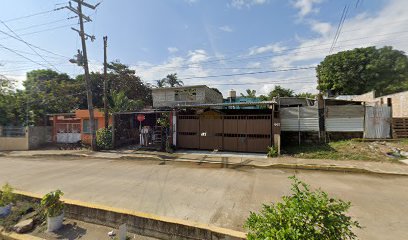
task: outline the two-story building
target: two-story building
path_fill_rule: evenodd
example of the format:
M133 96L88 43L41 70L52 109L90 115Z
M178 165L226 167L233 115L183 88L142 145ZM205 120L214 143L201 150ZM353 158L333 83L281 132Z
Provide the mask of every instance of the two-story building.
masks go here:
M170 87L162 88L156 88L152 89L153 104L153 108L171 108L177 106L189 105L196 104L200 104L223 103L223 97L221 93L216 89L210 88L205 85L193 85L191 86Z

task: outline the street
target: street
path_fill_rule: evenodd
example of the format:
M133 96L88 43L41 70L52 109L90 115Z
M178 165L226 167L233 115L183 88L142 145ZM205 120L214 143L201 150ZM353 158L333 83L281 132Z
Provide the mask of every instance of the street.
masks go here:
M43 194L56 189L61 189L67 198L172 217L243 231L242 226L250 211L259 210L263 203L279 201L282 195L290 194L290 181L288 177L295 174L301 179L315 188L320 187L331 195L352 202L351 215L356 217L364 229L355 231L360 239L408 239L408 177L397 177L333 172L243 168L229 169L206 165L151 161L91 159L85 158L63 158L57 159L35 158L10 158L0 157L0 185L8 182L17 189Z

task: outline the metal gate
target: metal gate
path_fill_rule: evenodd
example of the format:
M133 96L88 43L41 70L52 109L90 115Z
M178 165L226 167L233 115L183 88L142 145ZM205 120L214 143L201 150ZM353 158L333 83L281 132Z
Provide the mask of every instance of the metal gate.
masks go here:
M57 143L75 143L81 140L81 138L80 123L57 123L56 126L56 139Z
M266 152L268 146L272 145L272 115L206 115L202 116L192 115L179 115L177 119L177 146L180 148L194 149L234 151L243 152Z
M373 107L367 106L366 109L365 119L364 138L376 139L389 138L391 137L390 132L391 134L391 107L385 106L377 106Z

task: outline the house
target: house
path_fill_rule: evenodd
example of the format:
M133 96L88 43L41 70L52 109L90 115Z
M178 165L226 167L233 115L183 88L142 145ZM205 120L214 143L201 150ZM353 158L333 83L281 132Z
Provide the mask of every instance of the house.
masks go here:
M91 142L89 118L89 111L87 110L76 110L75 113L76 118L80 119L81 139L82 142L86 144L90 144ZM104 123L105 121L104 113L98 109L94 109L95 130L106 127ZM109 120L109 124L112 124L112 119L110 116Z
M225 103L254 103L261 102L261 99L256 97L254 98L242 96L237 96L235 90L230 90L228 94L228 98L223 101ZM243 106L235 106L229 105L224 108L231 109L259 109L259 106L257 105Z
M223 96L218 90L210 88L205 85L194 85L192 86L171 87L165 88L156 88L152 89L153 104L153 108L172 108L175 106L190 105L195 104L218 103L223 103Z
M363 101L368 105L377 106L388 105L392 105L392 117L397 118L404 118L408 117L408 91L401 92L382 96L376 97L375 96L375 91L371 91L369 92L364 94L358 95L353 95L350 100L357 101Z

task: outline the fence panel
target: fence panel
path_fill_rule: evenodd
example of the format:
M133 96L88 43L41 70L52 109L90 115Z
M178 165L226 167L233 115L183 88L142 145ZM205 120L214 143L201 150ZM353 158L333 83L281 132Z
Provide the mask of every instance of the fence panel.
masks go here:
M379 106L373 107L369 106L371 107L366 107L365 128L364 134L364 138L376 139L389 138L391 137L391 108L387 106Z
M316 107L312 107L308 106L309 107L298 107L282 108L280 109L281 125L281 131L288 131L315 132L319 131L319 125L318 110Z
M325 128L327 132L364 132L364 105L341 105L339 106L327 106L326 109Z

